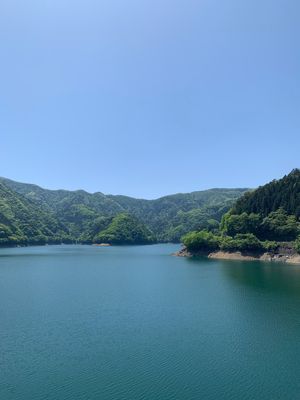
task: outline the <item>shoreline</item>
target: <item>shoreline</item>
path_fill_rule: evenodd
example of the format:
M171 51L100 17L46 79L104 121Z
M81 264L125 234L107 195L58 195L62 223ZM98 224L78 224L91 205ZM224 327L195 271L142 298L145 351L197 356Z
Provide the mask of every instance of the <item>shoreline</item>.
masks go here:
M63 246L68 245L73 246L80 245L85 246L104 247L108 247L137 246L149 246L161 244L176 244L180 245L179 243L165 242L142 243L124 243L120 244L114 243L103 243L97 244L99 243L81 242L72 242L68 243L42 243L44 244L38 243L18 244L4 245L0 245L0 250L3 249L20 248L37 247L58 246Z
M300 254L296 253L291 254L277 253L270 253L266 252L261 254L251 253L252 252L242 253L239 251L234 252L222 251L220 250L208 253L206 252L197 252L193 253L189 252L186 248L184 248L174 254L175 256L180 257L195 257L204 256L211 259L227 260L246 261L257 261L278 262L290 264L295 265L300 265Z

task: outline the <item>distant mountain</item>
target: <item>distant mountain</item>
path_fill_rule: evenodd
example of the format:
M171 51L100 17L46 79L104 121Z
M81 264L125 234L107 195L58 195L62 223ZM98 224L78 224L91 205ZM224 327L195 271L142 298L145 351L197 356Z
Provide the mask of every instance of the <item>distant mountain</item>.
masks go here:
M98 225L98 218L115 216L119 213L124 211L122 207L117 204L102 193L97 193L91 194L81 190L74 191L60 190L52 190L44 189L36 185L20 183L4 178L0 178L1 182L14 191L20 194L32 203L55 215L57 219L67 227L69 233L74 240L92 241L91 234L87 235L87 232L94 232L93 227Z
M72 240L68 233L68 229L53 213L46 210L41 206L27 199L23 196L7 187L7 186L0 182L0 245L29 244L43 244L48 242L53 243L65 241L67 242Z
M146 224L155 234L160 241L172 241L179 242L182 235L192 230L196 230L206 228L213 229L217 227L223 215L231 208L234 203L248 189L209 189L211 190L200 191L183 194L181 193L167 196L154 200L147 200L139 199L123 196L107 196L116 202L125 211L134 215Z
M156 241L155 237L151 231L142 223L136 218L131 215L125 213L121 213L114 217L112 221L108 227L102 231L95 237L95 241L99 243L103 242L113 244L146 244L153 243Z
M36 185L16 182L5 178L0 178L1 186L11 193L9 198L4 190L0 195L0 199L9 204L14 193L23 204L25 208L31 209L31 215L39 215L45 223L41 232L46 242L59 241L77 241L86 243L95 242L101 232L107 229L116 215L123 214L130 215L151 231L151 242L154 236L158 241L179 241L182 235L191 230L206 228L212 230L218 228L222 215L230 209L236 200L244 193L247 189L214 189L184 194L178 194L167 196L154 200L137 199L125 196L104 195L100 192L91 194L82 190L73 191L44 189ZM15 225L15 216L11 213L11 219L5 219L10 226ZM25 242L31 241L30 236L20 229L26 238ZM53 230L48 227L47 219L52 221ZM31 218L30 223L35 227L35 222ZM37 230L33 237L37 237L39 230ZM40 222L40 227L44 224Z

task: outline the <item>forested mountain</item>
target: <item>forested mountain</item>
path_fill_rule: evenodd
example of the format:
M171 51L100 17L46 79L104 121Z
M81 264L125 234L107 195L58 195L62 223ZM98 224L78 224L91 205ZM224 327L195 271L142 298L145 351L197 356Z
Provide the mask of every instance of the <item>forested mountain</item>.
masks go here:
M42 244L47 242L54 243L63 241L67 242L71 240L66 226L63 225L53 213L46 210L17 193L12 190L0 182L0 245L27 244L31 243Z
M208 190L195 192L184 194L181 193L162 197L155 200L150 200L136 199L125 196L107 196L112 199L126 211L134 215L146 224L155 234L160 241L172 241L179 242L183 235L193 229L204 229L202 228L214 229L218 226L222 216L247 189L212 189Z
M286 211L287 214L294 215L298 218L300 217L300 169L294 169L291 173L278 180L274 180L266 185L260 187L254 191L247 193L238 200L234 206L232 212L234 214L241 214L244 212L249 213L257 213L264 217L280 208Z
M136 218L131 215L125 213L121 213L114 217L112 221L108 227L102 231L95 237L95 241L99 243L124 244L141 244L154 243L156 239L153 233L142 223Z
M289 174L278 180L275 180L251 192L247 193L238 200L228 214L224 215L222 223L223 230L231 236L236 234L251 233L263 240L292 241L297 237L300 232L300 226L299 222L300 214L300 170L296 169Z
M279 248L285 242L293 242L293 246L300 249L300 169L295 169L289 174L278 180L275 180L253 191L246 193L238 199L232 208L223 216L219 231L216 235L206 232L195 232L190 234L185 237L184 242L188 247L201 248L220 248L223 250L245 250L256 249L267 250Z
M46 218L52 219L53 231L51 235L45 235L44 241L52 242L53 236L56 240L69 241L91 242L99 240L99 234L110 226L114 217L120 214L132 215L139 222L144 224L145 229L149 229L153 233L145 235L153 242L153 236L159 241L180 241L180 237L191 230L207 229L212 230L217 229L222 216L247 189L214 189L184 194L178 194L167 196L154 200L137 199L125 196L104 195L100 192L91 194L81 190L73 191L44 189L36 185L20 183L4 178L0 178L3 187L4 187L23 201L25 208L30 206L32 210L38 210ZM9 202L4 193L0 196L5 201ZM10 224L14 223L14 218L12 214ZM49 228L45 222L45 233ZM58 231L56 224L60 227ZM60 236L56 236L58 232Z

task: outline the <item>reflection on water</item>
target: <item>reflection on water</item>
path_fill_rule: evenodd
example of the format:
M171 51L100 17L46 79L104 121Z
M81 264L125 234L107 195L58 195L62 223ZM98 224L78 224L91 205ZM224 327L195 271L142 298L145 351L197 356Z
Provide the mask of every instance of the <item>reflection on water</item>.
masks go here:
M1 249L0 257L0 400L55 400L60 399L95 400L136 399L153 400L194 400L203 399L242 400L298 399L300 391L299 377L300 373L300 267L272 263L211 260L206 258L191 259L169 256L179 248L175 245L155 245L100 248L89 246L55 246L14 249Z
M262 290L270 292L274 292L280 294L286 294L300 297L300 265L290 265L281 263L261 262L257 261L253 262L247 261L242 262L236 261L222 261L221 266L223 273L229 278L237 283L251 287L256 290Z

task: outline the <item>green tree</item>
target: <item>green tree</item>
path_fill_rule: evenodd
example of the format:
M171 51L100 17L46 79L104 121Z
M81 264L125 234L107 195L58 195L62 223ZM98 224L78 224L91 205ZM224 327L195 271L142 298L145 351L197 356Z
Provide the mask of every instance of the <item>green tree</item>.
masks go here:
M281 208L276 211L272 212L266 217L264 219L261 226L264 237L269 239L283 241L289 241L294 240L297 236L299 232L299 223L294 215L288 215L284 209Z
M187 248L188 250L193 251L213 251L218 249L219 247L220 237L215 235L211 232L210 232L203 230L204 231L196 232L192 232L186 235L182 238L183 243Z
M296 251L300 254L300 236L295 240L294 245L294 247Z
M151 231L143 224L134 217L126 213L122 213L114 217L110 225L106 229L102 231L94 237L94 242L101 242L113 244L147 244L155 242L155 238Z
M255 235L251 233L246 233L248 234L237 234L234 238L227 236L222 237L220 244L220 248L225 251L239 251L243 252L248 251L263 251L264 249L264 245Z
M239 215L233 214L230 212L224 215L221 222L221 229L226 235L233 236L237 234L241 234L250 233L257 234L260 229L260 221L261 219L259 214L253 214L255 213L248 214L245 212Z

